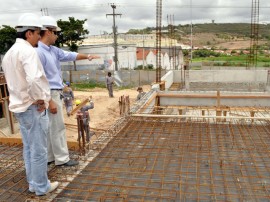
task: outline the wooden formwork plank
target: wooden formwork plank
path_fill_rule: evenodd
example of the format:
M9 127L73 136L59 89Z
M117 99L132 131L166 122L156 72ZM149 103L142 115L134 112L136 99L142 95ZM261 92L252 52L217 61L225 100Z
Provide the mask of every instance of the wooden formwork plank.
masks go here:
M72 115L82 107L89 101L89 99L85 99L82 103L77 106L71 111L71 115Z
M22 144L22 139L18 137L0 137L0 143L3 144Z
M8 144L12 145L17 144L22 144L22 139L19 137L0 137L0 144ZM73 141L67 141L68 147L71 150L75 150L79 149L78 144L77 142Z

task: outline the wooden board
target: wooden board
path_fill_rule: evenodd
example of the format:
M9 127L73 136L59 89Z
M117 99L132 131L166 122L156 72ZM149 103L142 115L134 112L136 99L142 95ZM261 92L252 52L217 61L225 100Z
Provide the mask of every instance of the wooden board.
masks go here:
M88 101L89 103L89 99L88 98L86 99L82 102L80 103L82 104L80 104L74 108L71 112L71 116L72 115L77 112L80 108L87 104Z

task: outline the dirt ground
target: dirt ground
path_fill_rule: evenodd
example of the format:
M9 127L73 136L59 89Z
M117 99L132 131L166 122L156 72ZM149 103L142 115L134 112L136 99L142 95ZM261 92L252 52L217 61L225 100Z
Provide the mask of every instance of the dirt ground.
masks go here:
M107 89L101 88L96 88L86 91L74 91L75 100L80 98L81 102L91 96L94 103L94 109L89 110L90 116L90 128L93 128L94 133L102 133L102 131L108 129L120 117L119 101L119 97L123 96L129 96L130 100L130 107L135 101L138 93L136 90L137 88L118 90L114 90L114 98L109 98ZM64 112L64 116L66 127L67 140L72 141L77 141L77 134L78 134L76 125L77 125L76 113L72 116L68 117ZM150 91L150 85L144 85L143 88L145 92ZM65 113L65 108L64 111Z

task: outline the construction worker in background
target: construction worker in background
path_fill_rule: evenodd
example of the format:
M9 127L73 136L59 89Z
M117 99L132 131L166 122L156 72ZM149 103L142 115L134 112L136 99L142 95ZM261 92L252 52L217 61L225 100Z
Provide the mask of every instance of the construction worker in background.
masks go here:
M136 99L137 101L141 99L146 93L144 92L142 87L138 87L137 90L139 94L138 94Z
M68 116L70 116L70 114L73 108L73 104L74 96L73 92L70 86L70 82L67 81L65 86L63 90L63 98L66 110Z
M113 94L113 88L114 80L111 74L111 72L108 72L107 76L106 77L106 86L108 90L109 96L110 97L114 97Z
M17 34L17 38L15 43L4 56L2 64L9 92L9 110L13 112L19 123L20 127L20 132L22 136L23 146L23 155L25 166L27 181L29 185L29 191L33 192L37 195L43 195L53 191L58 187L59 183L57 182L49 182L47 174L47 138L49 126L48 114L46 108L50 105L56 114L56 107L51 99L50 92L50 87L37 53L33 47L36 47L40 38L40 31L42 27L39 17L34 14L28 13L21 16L16 27Z
M53 46L58 37L57 33L62 30L57 26L57 22L53 17L49 16L42 16L41 21L43 26L46 30L40 32L41 37L40 42L39 40L37 51L49 82L51 91L51 96L57 105L57 114L53 114L49 112L49 124L48 151L48 164L53 163L54 161L55 165L71 166L75 166L80 162L70 159L69 154L66 138L66 134L63 116L63 112L62 101L60 96L64 87L62 79L62 75L60 63L62 61L72 61L86 59L90 60L94 59L99 58L99 56L83 54L72 52L65 51L55 46Z
M88 142L90 141L90 137L91 137L89 124L90 120L90 115L88 111L89 109L93 109L94 107L94 101L93 103L91 96L89 99L89 105L84 105L86 106L81 107L77 113L82 113L83 117L83 125L84 131L86 135L86 141ZM79 106L77 105L81 104L81 102L80 100L76 100L76 106Z

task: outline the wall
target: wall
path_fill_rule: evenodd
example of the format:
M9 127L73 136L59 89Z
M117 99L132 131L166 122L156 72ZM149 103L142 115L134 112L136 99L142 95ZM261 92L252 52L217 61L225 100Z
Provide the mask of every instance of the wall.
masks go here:
M174 74L172 70L168 72L161 78L161 81L165 81L165 90L168 90L173 83L174 81Z
M190 82L266 82L267 80L267 70L190 70L189 73L189 78Z
M142 85L152 84L156 79L156 71L135 70L121 70L117 72L120 77L122 82L121 86L127 86L136 87ZM108 70L84 70L80 71L64 71L62 72L63 80L66 81L70 81L70 75L71 73L72 77L71 81L75 83L86 82L92 81L94 82L105 83L105 77L107 74ZM161 70L161 75L165 75L165 70ZM114 71L111 71L113 75L114 75Z
M219 84L221 87L227 85L233 86L240 83L245 84L243 87L250 88L252 83L254 89L257 85L257 88L263 88L267 85L268 79L268 70L256 70L258 71L250 70L189 70L189 82L194 85L194 83L203 88L208 86L202 86L202 84ZM134 70L120 70L119 74L122 80L122 86L136 86L140 85L149 84L155 82L156 76L156 71ZM72 75L72 82L94 81L99 82L105 82L105 77L107 74L108 70L84 70L80 71L63 71L63 79L66 81L70 81L70 72ZM180 83L181 81L181 72L184 72L180 70L170 70L167 74L164 69L161 72L162 77L161 80L165 81L165 89L169 88L173 82L176 83ZM183 76L187 77L187 72L187 70ZM185 79L188 80L188 78Z
M230 66L209 66L201 65L201 70L233 70L231 69L236 70L247 70L247 67L242 67L232 66L234 67ZM270 69L269 67L256 67L257 70L266 70Z
M171 93L163 92L159 92L158 95L164 95L160 97L160 102L161 106L217 106L217 93L213 92L201 93L203 92L195 92L183 91L181 92L169 92ZM270 97L269 93L237 93L222 92L220 95L220 106L241 107L270 107L270 103L269 101Z
M212 91L210 90L235 91L250 91L248 92L257 91L267 91L269 83L267 83L268 77L268 70L190 70L185 72L185 82L186 90L205 90ZM174 71L174 82L181 82L181 71Z

